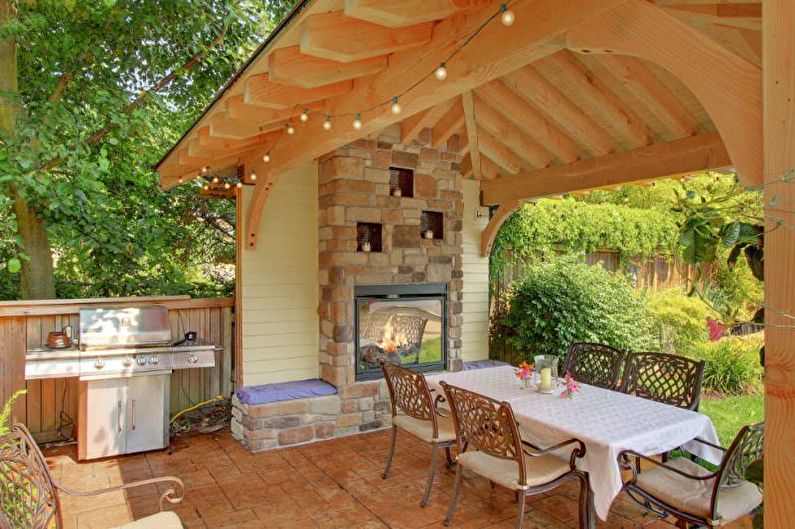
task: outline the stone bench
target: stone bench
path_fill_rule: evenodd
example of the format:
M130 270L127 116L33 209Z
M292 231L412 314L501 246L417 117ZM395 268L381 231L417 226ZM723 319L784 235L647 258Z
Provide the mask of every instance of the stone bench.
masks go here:
M321 380L313 379L306 381L300 381L240 388L235 393L232 400L232 418L231 427L233 435L252 451L264 450L354 434L386 427L392 423L386 386L383 381L360 382L339 389Z

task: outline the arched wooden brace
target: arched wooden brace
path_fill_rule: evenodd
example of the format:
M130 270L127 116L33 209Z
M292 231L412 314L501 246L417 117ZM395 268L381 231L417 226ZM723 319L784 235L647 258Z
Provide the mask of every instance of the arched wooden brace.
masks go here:
M481 234L481 257L488 257L497 234L504 223L512 213L522 205L525 201L516 200L501 203L497 210L491 218Z
M763 172L762 107L762 69L748 62L721 45L657 7L643 0L629 0L623 4L566 31L567 48L579 53L612 53L635 56L657 64L675 75L697 98L710 116L725 144L730 157L744 184L761 185Z

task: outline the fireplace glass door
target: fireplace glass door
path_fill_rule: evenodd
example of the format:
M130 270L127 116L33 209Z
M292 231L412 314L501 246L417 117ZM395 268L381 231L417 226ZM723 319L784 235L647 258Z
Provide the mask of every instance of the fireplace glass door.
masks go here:
M356 304L357 341L356 345L357 379L375 378L381 375L379 362L382 360L422 371L442 369L444 365L445 335L445 298L441 296L400 296L399 298L377 297L357 297Z

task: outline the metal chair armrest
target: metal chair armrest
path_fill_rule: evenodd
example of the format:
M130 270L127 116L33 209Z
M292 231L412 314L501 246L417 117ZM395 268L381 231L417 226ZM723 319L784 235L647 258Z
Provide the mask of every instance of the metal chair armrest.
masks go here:
M569 458L569 462L572 469L574 469L576 459L584 457L586 450L584 443L580 440L575 438L572 438L549 447L541 449L530 443L528 441L522 440L523 450L526 455L533 457L537 457L548 454L554 451L569 445L576 444L576 445L572 450Z
M184 484L180 478L172 476L165 476L163 477L151 478L106 488L88 491L77 490L65 487L54 481L54 485L58 490L70 495L80 497L90 497L152 484L171 483L173 486L169 488L160 496L159 507L162 512L165 501L173 505L181 503L184 498L185 492Z
M434 406L434 410L439 416L447 418L452 418L452 414L449 409L441 407L439 406L447 402L447 400L441 393L435 397L433 404ZM430 389L431 394L436 390Z
M715 449L717 449L725 453L727 452L727 448L720 446L697 437L691 440L695 441Z
M620 453L618 457L620 467L632 471L632 478L628 483L634 484L638 474L638 470L632 462L630 458L632 457L649 462L668 471L675 473L689 479L697 481L704 481L715 478L720 472L711 473L703 476L694 475L672 467L654 459L631 450L625 450Z

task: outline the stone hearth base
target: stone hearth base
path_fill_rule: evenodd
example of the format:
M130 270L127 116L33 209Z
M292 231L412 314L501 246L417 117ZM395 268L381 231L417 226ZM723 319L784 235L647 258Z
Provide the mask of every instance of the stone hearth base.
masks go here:
M358 383L340 388L337 395L301 399L257 405L246 405L233 396L231 429L234 436L253 452L355 434L391 426L391 413L387 389L384 380Z

